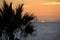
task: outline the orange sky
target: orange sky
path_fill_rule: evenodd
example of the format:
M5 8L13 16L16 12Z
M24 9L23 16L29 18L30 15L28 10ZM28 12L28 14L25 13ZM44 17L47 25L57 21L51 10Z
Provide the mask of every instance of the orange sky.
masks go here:
M13 2L13 8L17 7L18 4L24 3L24 12L30 12L30 13L33 13L35 16L37 16L38 19L39 19L39 21L41 20L42 21L42 20L45 20L45 21L50 21L50 22L53 22L54 21L54 22L57 22L58 21L60 22L60 4L52 4L53 3L56 2L56 3L60 3L60 1L59 0L7 0L7 2L9 3L9 2ZM51 3L51 4L46 5L42 3ZM0 4L1 4L1 1L0 1ZM51 2L53 2L51 3Z

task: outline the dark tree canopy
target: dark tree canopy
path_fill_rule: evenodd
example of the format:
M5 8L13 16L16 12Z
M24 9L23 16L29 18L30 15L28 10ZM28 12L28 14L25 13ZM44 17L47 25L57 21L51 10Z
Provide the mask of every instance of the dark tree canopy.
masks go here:
M4 1L4 3L3 3L3 8L2 9L0 9L0 12L2 16L0 16L0 38L3 30L6 30L8 36L9 36L9 40L14 40L14 35L13 35L14 32L17 28L20 28L21 34L23 34L24 33L25 36L27 36L28 34L32 34L33 32L35 30L33 29L33 25L31 25L32 22L31 22L35 18L33 15L28 15L28 14L26 14L22 17L22 11L24 10L22 9L23 8L23 4L19 5L18 8L16 9L16 13L15 13L15 11L12 9L12 3L10 3L10 5L7 5L6 1ZM21 25L24 25L24 27L26 28L22 29L23 28L23 26L21 27ZM14 14L16 14L15 16ZM2 10L3 9L3 10Z

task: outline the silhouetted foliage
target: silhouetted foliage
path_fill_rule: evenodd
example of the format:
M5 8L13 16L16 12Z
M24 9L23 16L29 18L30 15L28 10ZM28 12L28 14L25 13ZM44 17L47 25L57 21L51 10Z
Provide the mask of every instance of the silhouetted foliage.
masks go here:
M1 35L3 30L6 30L8 37L9 35L9 40L14 40L14 34L13 34L16 29L19 28L20 28L21 34L25 33L24 34L26 37L28 34L32 34L34 30L33 27L34 26L30 24L33 23L30 21L34 19L34 16L32 15L25 14L22 18L22 14L23 8L22 10L23 4L19 5L17 9L16 10L16 14L12 8L12 3L9 4L11 5L7 5L6 1L4 1L3 8L3 10L0 9L1 14L3 15L1 16L0 17L0 37ZM24 30L23 28L22 30L23 26L21 28L21 25L24 25ZM18 40L17 38L16 40ZM17 15L14 15L15 14Z

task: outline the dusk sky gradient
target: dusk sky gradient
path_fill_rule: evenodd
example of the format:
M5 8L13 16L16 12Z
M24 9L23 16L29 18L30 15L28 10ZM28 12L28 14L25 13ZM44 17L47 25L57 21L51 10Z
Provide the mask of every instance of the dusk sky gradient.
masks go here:
M50 22L60 22L60 0L5 0L9 3L12 2L13 4L13 6L14 10L17 6L18 8L18 5L24 3L24 9L23 7L24 11L25 12L33 13L39 20L40 21L44 20ZM2 4L2 0L0 0L0 6ZM46 3L47 3L47 4L46 5Z

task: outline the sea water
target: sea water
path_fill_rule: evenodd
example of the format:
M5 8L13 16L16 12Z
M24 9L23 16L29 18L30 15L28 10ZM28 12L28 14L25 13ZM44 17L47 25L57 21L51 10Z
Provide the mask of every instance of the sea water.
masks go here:
M28 35L28 37L24 39L23 38L21 39L22 38L18 36L20 36L20 32L18 32L16 33L16 37L20 39L21 40L60 40L60 22L48 22L44 23L37 22L33 23L34 27L34 28L36 31L35 30L35 35L31 36L32 35ZM5 39L5 37L3 37L1 38ZM4 33L4 35L5 35L5 34Z
M25 39L28 40L60 40L60 22L50 22L42 23L38 22L40 23L34 23L35 29L37 31L35 36L29 36Z

